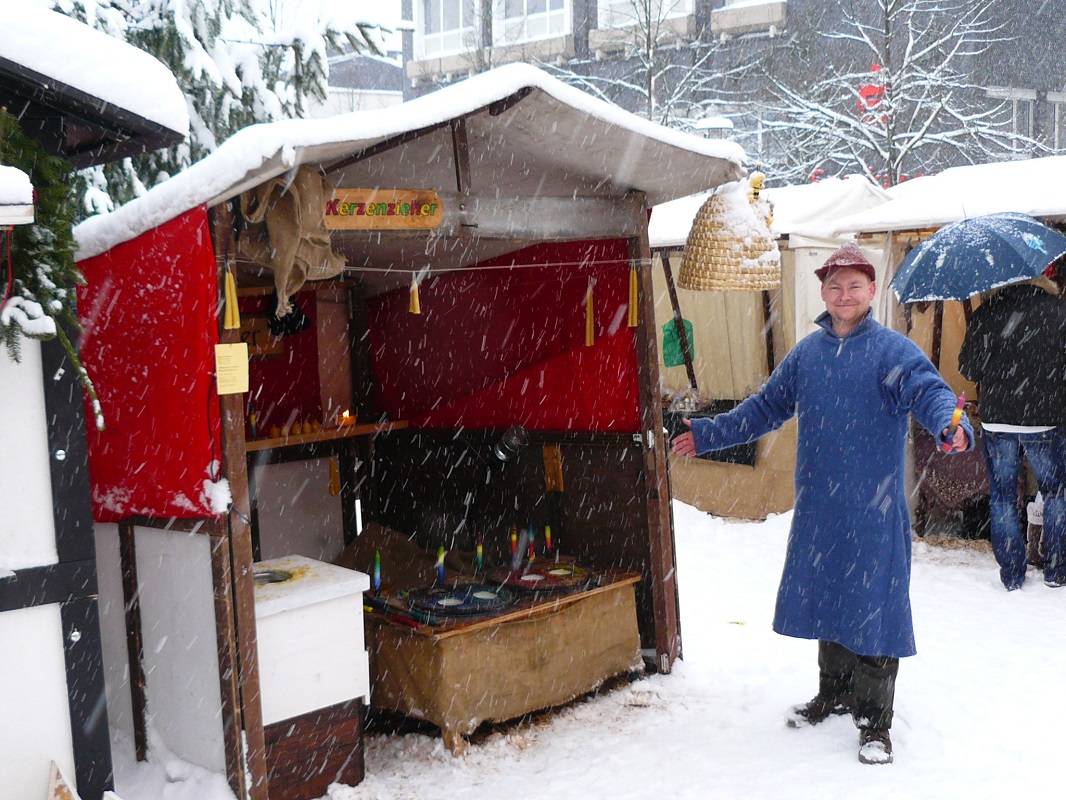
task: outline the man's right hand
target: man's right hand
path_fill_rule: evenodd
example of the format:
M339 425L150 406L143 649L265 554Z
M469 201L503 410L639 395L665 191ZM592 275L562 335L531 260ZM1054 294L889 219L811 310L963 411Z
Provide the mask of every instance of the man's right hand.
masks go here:
M671 451L677 455L687 457L692 457L696 455L696 450L693 433L689 430L684 433L677 436L671 442ZM691 421L688 419L682 419L685 425L691 428Z

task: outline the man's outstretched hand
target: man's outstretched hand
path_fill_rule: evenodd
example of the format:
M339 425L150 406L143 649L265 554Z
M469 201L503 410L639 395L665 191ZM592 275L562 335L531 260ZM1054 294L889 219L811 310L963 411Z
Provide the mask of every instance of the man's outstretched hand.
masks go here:
M956 428L951 440L951 446L950 450L954 452L963 452L969 449L970 442L965 430L960 426ZM941 440L946 441L949 431L946 427L942 433Z
M678 455L686 457L692 457L696 455L696 450L693 433L689 430L684 433L677 436L671 442L671 448L672 452ZM685 425L691 428L691 421L688 419L682 419Z

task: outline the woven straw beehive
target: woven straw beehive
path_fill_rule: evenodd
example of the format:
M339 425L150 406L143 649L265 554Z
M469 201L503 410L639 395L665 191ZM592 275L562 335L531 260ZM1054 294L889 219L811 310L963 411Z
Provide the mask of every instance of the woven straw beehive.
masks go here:
M697 213L687 240L677 281L679 288L707 291L742 290L766 290L778 287L781 281L780 254L767 222L771 212L767 202L756 197L750 200L744 187L738 182L721 187L707 199Z

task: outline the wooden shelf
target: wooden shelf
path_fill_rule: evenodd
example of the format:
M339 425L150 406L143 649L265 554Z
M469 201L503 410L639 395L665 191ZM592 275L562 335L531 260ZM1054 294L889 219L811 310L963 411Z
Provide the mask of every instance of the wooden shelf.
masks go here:
M406 428L408 423L402 420L383 423L363 423L343 426L338 428L324 429L316 433L295 435L291 435L287 437L260 439L246 442L245 451L258 451L274 449L285 447L331 441L373 434Z

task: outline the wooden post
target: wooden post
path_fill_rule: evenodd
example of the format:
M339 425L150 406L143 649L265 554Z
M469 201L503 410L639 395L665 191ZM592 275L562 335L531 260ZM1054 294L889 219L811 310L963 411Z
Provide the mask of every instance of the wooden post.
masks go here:
M147 761L148 745L146 712L147 706L140 599L136 563L135 526L127 521L118 524L121 570L127 640L127 648L135 750L137 762Z
M651 589L655 631L656 664L659 672L668 673L681 651L672 516L660 392L659 358L655 333L654 301L651 271L651 252L645 223L639 235L628 240L630 264L637 268L639 279L639 323L635 330L638 382L646 488ZM628 198L637 205L632 212L646 216L644 193L631 193Z
M673 277L671 264L666 251L662 251L661 256L666 284L673 314L673 318L678 334L690 387L698 393L698 386L694 366L692 349L684 326L677 293Z
M765 340L767 361L767 375L771 375L776 367L776 361L774 340L772 322L772 308L770 294L768 290L761 290L764 319Z
M240 695L231 712L232 730L227 732L227 771L230 783L239 798L247 797L251 800L268 800L268 788L265 739L262 718L255 623L253 553L250 519L250 504L244 430L244 404L242 394L227 394L219 397L221 411L222 475L229 482L232 504L224 525L212 542L212 561L219 643L220 665L223 693L231 693L227 702L232 705L234 688ZM232 247L232 215L227 205L220 205L209 211L218 275L219 309L224 307L224 279ZM240 342L240 330L220 331L220 343ZM231 611L232 627L227 631L224 615ZM243 734L245 751L233 749ZM225 665L222 659L235 656L235 664Z
M931 352L931 362L939 372L940 366L942 345L944 305L942 301L934 301Z

